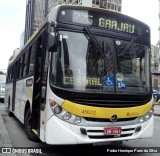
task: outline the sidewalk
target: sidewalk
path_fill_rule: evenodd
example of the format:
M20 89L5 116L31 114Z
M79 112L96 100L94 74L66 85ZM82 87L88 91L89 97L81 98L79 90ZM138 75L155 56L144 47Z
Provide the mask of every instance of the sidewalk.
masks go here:
M1 111L0 114L0 147L2 151L2 148L8 147L6 148L13 147L12 144L12 143L7 130L5 124L1 115ZM0 152L0 156L2 155L3 156L16 156L16 155L12 153L13 154L9 153L8 154L6 153L7 154L1 153ZM3 107L1 103L0 102L0 107Z

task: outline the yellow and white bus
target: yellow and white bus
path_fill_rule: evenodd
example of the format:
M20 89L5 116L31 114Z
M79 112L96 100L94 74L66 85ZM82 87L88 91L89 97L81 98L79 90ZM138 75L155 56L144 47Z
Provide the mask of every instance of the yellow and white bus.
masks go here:
M28 138L35 141L39 138L43 142L54 145L59 144L91 144L104 143L112 141L119 141L151 137L153 132L153 105L150 64L150 28L145 24L137 20L122 14L101 9L78 6L63 5L55 6L39 29L33 35L21 51L8 66L6 87L5 102L7 104L10 116L14 115L24 124Z

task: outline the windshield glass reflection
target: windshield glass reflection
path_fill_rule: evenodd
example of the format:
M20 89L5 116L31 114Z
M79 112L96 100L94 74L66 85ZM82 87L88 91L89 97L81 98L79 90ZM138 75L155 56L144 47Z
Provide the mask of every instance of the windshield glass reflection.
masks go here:
M58 48L57 52L53 53L52 58L51 83L55 86L72 90L95 92L125 92L144 93L150 91L149 62L149 47L135 42L127 41L123 40L119 40L112 38L101 36L93 35L102 51L97 50L91 41L82 33L68 32L64 31L60 31L59 34L61 37ZM129 44L129 48L125 49Z

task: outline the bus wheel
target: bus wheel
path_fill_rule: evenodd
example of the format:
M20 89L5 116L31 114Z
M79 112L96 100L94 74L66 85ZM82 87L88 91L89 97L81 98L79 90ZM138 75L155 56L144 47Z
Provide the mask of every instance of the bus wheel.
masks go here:
M8 104L8 115L9 117L13 117L14 115L10 110L10 101Z
M10 111L9 110L8 115L9 117L13 117L14 116L12 112Z
M39 138L32 132L31 125L31 113L29 109L28 110L25 116L25 124L24 122L25 126L25 129L27 136L31 141L38 142L39 140Z

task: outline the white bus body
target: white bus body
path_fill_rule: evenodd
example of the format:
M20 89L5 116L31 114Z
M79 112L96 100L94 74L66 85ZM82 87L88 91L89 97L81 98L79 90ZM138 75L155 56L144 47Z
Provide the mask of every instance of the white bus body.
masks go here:
M24 124L28 138L35 141L37 135L40 140L49 144L59 145L66 144L80 144L103 143L110 141L119 141L152 137L153 133L153 100L151 90L151 84L149 58L149 51L150 43L148 26L131 18L115 13L100 9L75 6L70 6L58 6L53 9L44 23L35 33L9 66L7 73L7 79L5 97L5 102L8 108L10 116L14 115ZM110 55L110 51L114 54L116 48L120 55L121 59L114 57L120 60L119 66L113 60L114 67L118 72L114 71L114 77L109 75L107 76L103 75L99 76L103 69L108 69L108 73L113 66L104 64L106 57ZM99 26L92 25L94 30L94 36L91 28L86 27L86 18L77 20L80 17L86 15L86 9L96 14L95 22L100 18ZM120 19L124 22L132 23L130 24L125 23L126 29L120 30L117 25L112 28L108 27L105 17L106 14L114 15L110 22L115 24L115 20ZM99 50L95 35L102 46L105 42L109 49L106 55L103 54L103 50ZM73 12L69 12L68 17L73 14L77 17L69 19L62 18L73 8ZM66 76L65 64L68 68L68 64L65 61L70 61L70 73ZM121 73L118 68L122 66L124 71ZM94 14L88 18L93 17L89 22L94 21ZM66 60L64 56L67 52L69 53ZM85 11L81 15L81 9ZM100 69L96 74L96 68ZM137 71L132 68L138 67ZM94 69L93 67L97 63L98 64ZM110 80L110 85L106 82ZM72 23L68 23L70 19ZM144 28L146 30L141 33ZM59 14L60 8L62 10ZM136 52L133 50L137 48ZM122 38L123 34L125 39Z

